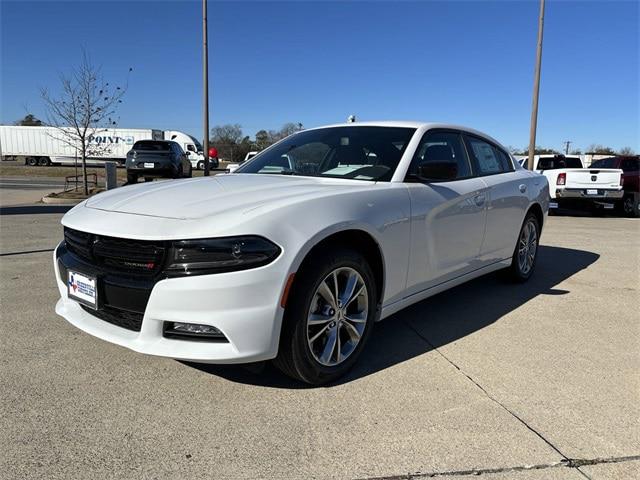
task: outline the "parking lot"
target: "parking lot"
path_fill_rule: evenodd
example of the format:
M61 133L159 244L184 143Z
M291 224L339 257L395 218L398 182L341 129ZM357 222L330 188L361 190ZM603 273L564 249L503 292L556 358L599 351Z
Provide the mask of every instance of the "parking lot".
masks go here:
M0 422L0 478L81 478L247 478L462 478L473 474L492 479L640 479L640 328L639 323L640 221L617 217L551 216L544 230L536 273L528 284L507 284L495 273L422 302L376 325L370 346L354 370L337 384L311 389L287 380L270 365L232 366L198 365L140 355L82 333L53 313L57 295L51 263L52 250L61 237L60 219L66 207L32 206L23 190L2 191L0 296L2 323L0 388L3 410Z

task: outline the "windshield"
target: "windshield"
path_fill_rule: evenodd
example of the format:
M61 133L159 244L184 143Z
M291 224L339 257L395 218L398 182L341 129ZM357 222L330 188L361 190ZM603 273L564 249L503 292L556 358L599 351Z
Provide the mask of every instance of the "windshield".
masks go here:
M415 132L412 128L355 126L326 128L305 131L295 134L257 155L234 173L250 173L313 176L371 181L390 181L406 147Z
M195 145L198 152L203 152L203 147L199 141L194 137L190 135L188 135L188 136Z

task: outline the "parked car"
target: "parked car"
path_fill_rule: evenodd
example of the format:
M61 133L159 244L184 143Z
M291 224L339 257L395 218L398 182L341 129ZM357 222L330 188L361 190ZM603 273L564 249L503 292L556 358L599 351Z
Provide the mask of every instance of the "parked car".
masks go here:
M244 159L239 163L231 163L227 165L227 170L229 173L233 173L235 171L245 162L249 160L255 156L260 152L257 151L251 151L246 154Z
M55 311L80 329L105 340L144 353L204 363L239 363L272 359L284 373L307 383L320 384L336 379L352 367L364 349L375 322L425 298L492 271L505 269L516 282L528 281L535 268L539 240L548 209L549 191L546 177L521 168L507 150L494 139L475 130L441 124L404 122L346 123L302 131L285 138L239 168L236 173L169 183L140 185L101 193L76 206L63 217L64 239L54 251L54 265L60 297Z
M550 187L550 207L553 208L573 205L578 206L613 208L615 202L623 198L622 175L622 170L591 167L585 169L580 157L557 155L541 155L534 158L534 170L547 177Z
M626 215L631 216L640 217L640 156L617 156L598 160L592 163L590 169L622 169L622 174L624 195L621 201L618 202L619 209Z
M144 180L149 180L155 177L168 178L174 178L191 177L192 173L192 165L187 156L178 143L173 141L157 140L143 140L135 143L132 148L127 154L125 165L127 170L127 183L137 183L139 176L146 178Z

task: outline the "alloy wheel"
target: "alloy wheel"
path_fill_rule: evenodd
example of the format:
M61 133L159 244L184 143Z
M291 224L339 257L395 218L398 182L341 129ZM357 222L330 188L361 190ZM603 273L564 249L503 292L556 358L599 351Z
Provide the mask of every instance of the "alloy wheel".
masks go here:
M369 301L367 287L361 275L355 269L347 267L340 267L329 273L320 283L315 291L307 317L307 342L314 359L322 365L332 367L341 364L355 351L364 333L368 316Z
M518 264L522 274L527 275L533 267L537 250L537 245L538 239L536 226L533 220L531 218L524 226L521 233L518 246Z

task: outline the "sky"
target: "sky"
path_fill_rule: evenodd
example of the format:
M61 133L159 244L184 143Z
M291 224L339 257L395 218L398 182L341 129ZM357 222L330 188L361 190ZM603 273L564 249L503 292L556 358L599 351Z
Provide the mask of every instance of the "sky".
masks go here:
M342 122L353 113L360 120L409 120L449 122L472 127L491 135L504 144L520 148L528 145L539 2L535 1L426 1L226 2L209 0L209 30L210 126L238 122L251 137L259 129L277 129L286 122L300 122L306 127ZM175 129L203 138L201 1L0 1L0 123L9 125L29 112L46 117L39 92L43 86L54 92L59 88L59 76L78 64L84 48L109 82L129 85L119 113L120 127ZM547 0L546 7L537 144L561 150L566 139L582 151L592 144L603 144L617 149L626 146L640 152L640 33L640 1L575 1Z

